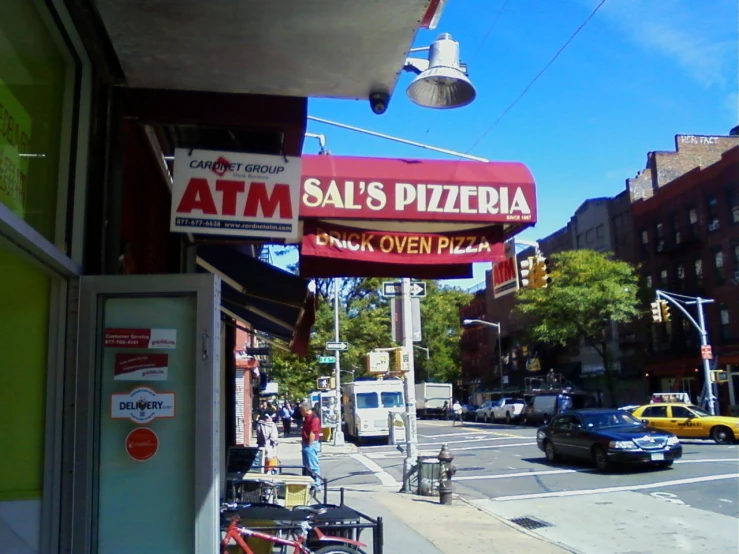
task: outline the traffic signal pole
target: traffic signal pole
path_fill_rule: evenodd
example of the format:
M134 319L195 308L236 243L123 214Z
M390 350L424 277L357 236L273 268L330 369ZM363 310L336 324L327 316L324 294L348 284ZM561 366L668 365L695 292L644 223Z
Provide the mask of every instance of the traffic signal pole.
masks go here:
M341 386L340 351L336 350L334 353L335 357L335 415L336 421L333 436L333 446L339 446L344 445L344 436L342 426L341 399ZM334 340L339 343L340 340L339 309L339 281L338 278L334 280Z
M657 290L656 295L657 299L667 301L681 311L684 316L689 320L698 331L701 339L701 347L705 347L709 345L707 331L705 326L705 322L703 305L713 303L714 299L706 299L699 297L693 297L675 294ZM702 355L704 382L704 396L706 400L708 410L711 415L716 415L716 399L713 393L710 377L710 361ZM698 320L697 322L682 305L697 305Z
M408 364L404 382L406 433L406 456L403 463L403 480L401 492L411 493L410 481L417 461L417 434L415 388L415 374L414 370L413 341L412 307L411 298L411 278L402 278L402 323L403 355L408 355Z

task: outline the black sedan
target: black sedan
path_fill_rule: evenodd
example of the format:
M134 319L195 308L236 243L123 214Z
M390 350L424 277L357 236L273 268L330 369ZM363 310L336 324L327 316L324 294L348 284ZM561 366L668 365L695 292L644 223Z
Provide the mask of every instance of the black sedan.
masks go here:
M537 445L546 455L547 460L553 462L562 457L567 457L593 460L598 470L605 471L615 464L649 464L661 467L670 467L674 461L682 456L682 448L677 437L668 432L649 427L624 410L588 409L569 411L558 415L547 425L537 430Z

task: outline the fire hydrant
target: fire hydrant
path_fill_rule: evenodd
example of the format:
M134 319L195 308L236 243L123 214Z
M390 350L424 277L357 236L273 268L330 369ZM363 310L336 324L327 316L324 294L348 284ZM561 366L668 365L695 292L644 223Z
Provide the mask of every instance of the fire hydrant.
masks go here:
M451 505L453 496L452 476L456 474L457 469L452 463L455 456L451 455L445 443L437 457L440 465L439 490L440 503L443 505Z

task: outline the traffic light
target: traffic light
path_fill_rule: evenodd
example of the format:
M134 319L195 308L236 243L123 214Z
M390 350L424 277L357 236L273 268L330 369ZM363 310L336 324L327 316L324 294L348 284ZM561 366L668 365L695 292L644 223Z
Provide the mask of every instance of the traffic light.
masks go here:
M549 260L545 257L541 256L537 256L534 261L535 269L533 273L533 288L546 288L551 282Z
M710 381L713 383L722 383L728 381L728 375L727 371L723 370L711 370L710 375Z
M669 303L664 300L659 300L660 306L661 321L667 322L671 320L671 316Z
M533 282L535 269L535 257L528 257L520 262L520 266L521 286L524 288L534 288Z
M662 317L661 306L659 302L655 301L650 304L653 322L657 323L662 321Z

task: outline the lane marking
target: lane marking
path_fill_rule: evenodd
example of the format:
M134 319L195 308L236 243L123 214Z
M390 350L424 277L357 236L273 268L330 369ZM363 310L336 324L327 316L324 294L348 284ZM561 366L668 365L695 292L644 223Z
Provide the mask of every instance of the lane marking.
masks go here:
M703 463L728 462L739 463L739 459L733 458L713 458L709 459L682 460L676 460L675 463L678 464Z
M430 435L418 434L419 437L433 439L445 437L453 437L470 436L481 435L485 434L480 432L474 431L468 431L470 432L455 433L451 433L434 435Z
M559 470L538 471L515 473L472 476L453 477L453 481L464 481L509 478L548 475L578 473L581 470L567 469ZM586 470L590 472L595 470Z
M546 475L551 475L577 473L597 473L596 469L582 468L584 469L572 469L550 470L535 471L503 474L496 474L468 476L454 477L455 481L496 479L522 477ZM731 458L716 458L714 459L684 460L679 460L674 463L679 464L706 463L722 462L727 461L739 463L739 461ZM508 468L512 470L517 468Z
M652 489L696 483L706 482L739 478L739 473L733 473L729 474L724 474L667 481L656 483L629 486L609 487L597 489L588 489L528 494L496 497L491 499L495 501L508 501L532 499L552 498L576 496L582 496L615 492L627 492Z
M372 460L361 454L352 454L349 456L363 465L377 477L382 485L387 486L395 486L399 484L392 475L388 473L380 466Z
M665 492L654 492L649 494L651 496L672 504L690 506L684 502L677 497L677 495L671 493Z
M494 449L502 448L526 446L536 445L535 441L534 442L521 443L498 445L492 445L468 447L454 448L454 453L462 451ZM368 458L375 459L384 459L405 458L405 455L397 452L389 451L387 452L369 452L364 455ZM434 456L438 454L438 451L434 450L429 450L425 451L420 451L418 455L425 456Z

